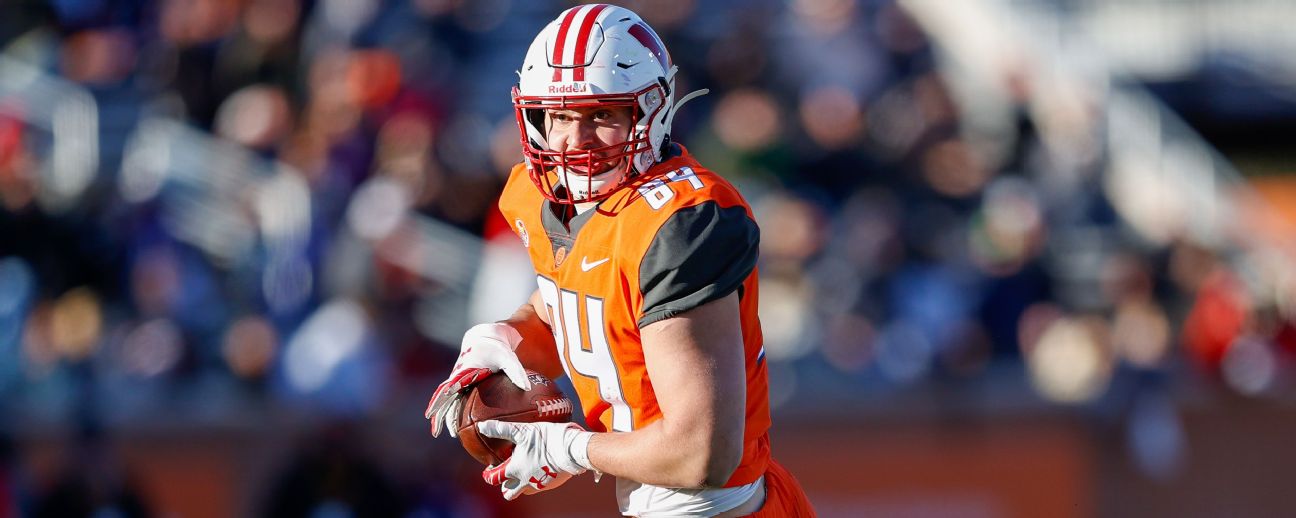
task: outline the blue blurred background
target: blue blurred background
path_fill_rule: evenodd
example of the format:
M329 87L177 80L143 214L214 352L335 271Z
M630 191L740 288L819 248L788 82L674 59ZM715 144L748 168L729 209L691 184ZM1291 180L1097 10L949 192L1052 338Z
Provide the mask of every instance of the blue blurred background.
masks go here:
M740 185L762 225L762 317L771 369L774 453L798 476L823 516L1290 516L1296 509L1287 486L1296 460L1296 269L1291 242L1296 215L1296 31L1296 3L1277 0L640 0L626 3L658 29L681 68L681 90L712 89L678 116L674 132L704 164ZM495 0L3 0L0 19L0 516L607 516L616 511L610 484L581 479L557 491L505 505L454 440L431 440L421 415L429 393L447 373L468 325L506 317L535 287L525 253L493 206L509 167L521 158L508 91L530 39L571 2Z

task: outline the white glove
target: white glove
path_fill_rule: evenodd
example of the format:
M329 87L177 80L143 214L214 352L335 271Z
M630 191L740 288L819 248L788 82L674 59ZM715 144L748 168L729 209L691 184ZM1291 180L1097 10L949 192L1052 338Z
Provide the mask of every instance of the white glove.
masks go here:
M524 368L516 355L515 351L521 341L521 335L511 326L504 323L489 323L474 326L465 333L461 345L461 352L447 380L439 385L431 398L425 411L425 418L431 419L431 435L438 437L444 425L452 437L457 437L458 421L464 392L469 388L494 372L503 371L514 385L524 390L531 390L531 385Z
M513 454L499 465L486 468L483 472L483 478L492 485L500 485L505 500L513 500L524 494L533 494L560 486L572 477L593 468L588 459L588 443L593 434L574 423L520 423L491 420L478 423L478 431L485 436L508 440L516 444Z

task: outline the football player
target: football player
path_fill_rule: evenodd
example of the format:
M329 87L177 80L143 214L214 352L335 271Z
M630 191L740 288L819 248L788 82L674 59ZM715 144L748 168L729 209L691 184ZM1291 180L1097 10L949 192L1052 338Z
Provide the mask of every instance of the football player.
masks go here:
M475 326L465 334L458 363L432 397L426 413L436 437L444 428L454 435L464 390L494 371L503 371L519 388L530 388L523 367L554 377L566 373L577 391L590 431L576 424L480 422L480 433L517 443L512 457L482 473L507 499L556 488L572 476L588 471L615 476L620 512L630 516L814 516L813 510L796 480L770 457L767 368L757 313L758 287L756 266L759 232L747 203L730 183L700 165L684 147L670 140L671 123L679 107L699 91L676 100L675 65L658 35L631 10L597 3L568 9L541 31L528 50L512 94L525 160L513 169L498 206L529 251L539 289L509 320Z

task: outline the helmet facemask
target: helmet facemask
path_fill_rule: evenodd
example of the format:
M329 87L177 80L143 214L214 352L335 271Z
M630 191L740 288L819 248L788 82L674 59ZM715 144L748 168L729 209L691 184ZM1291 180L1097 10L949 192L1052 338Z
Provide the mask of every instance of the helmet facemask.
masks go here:
M513 91L514 108L519 127L524 158L531 178L546 198L553 202L566 204L601 201L611 195L638 174L646 171L661 158L662 150L654 147L651 137L655 124L660 124L665 114L663 99L667 98L662 84L654 84L635 93L576 96L522 96L516 86ZM547 144L544 110L555 109L611 108L629 107L634 123L625 141L597 148L560 151L550 150ZM579 171L600 171L596 174L586 174Z

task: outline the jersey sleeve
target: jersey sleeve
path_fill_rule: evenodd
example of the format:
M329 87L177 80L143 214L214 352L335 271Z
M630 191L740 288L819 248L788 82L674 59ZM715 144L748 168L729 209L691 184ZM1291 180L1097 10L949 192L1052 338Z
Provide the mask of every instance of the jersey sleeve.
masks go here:
M659 229L641 260L639 276L643 305L637 324L641 328L725 296L739 288L755 267L758 254L759 229L742 206L722 207L714 200L675 211Z

